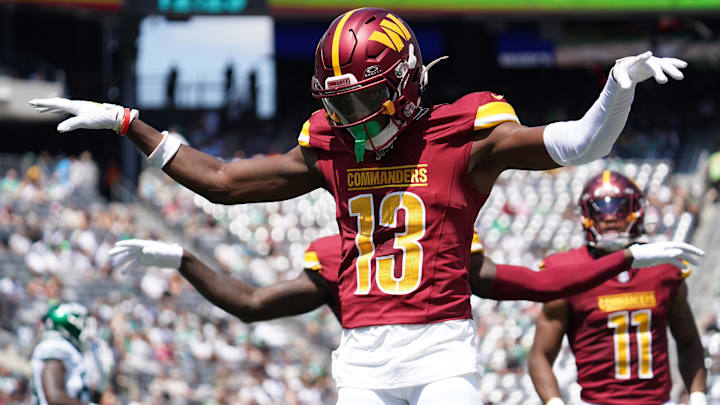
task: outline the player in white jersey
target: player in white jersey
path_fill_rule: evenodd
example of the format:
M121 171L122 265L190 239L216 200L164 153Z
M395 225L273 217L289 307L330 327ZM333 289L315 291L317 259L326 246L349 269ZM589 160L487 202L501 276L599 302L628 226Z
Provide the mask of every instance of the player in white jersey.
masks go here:
M71 405L79 405L90 404L90 389L88 383L87 370L83 353L86 346L88 313L86 308L78 303L62 303L51 308L43 319L45 328L42 339L33 350L31 358L32 375L31 379L33 400L33 405L52 405L56 404Z

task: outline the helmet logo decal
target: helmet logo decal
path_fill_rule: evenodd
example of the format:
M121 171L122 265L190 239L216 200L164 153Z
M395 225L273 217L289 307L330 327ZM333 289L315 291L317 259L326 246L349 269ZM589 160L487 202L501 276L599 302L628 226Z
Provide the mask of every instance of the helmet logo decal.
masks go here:
M410 33L404 25L398 18L391 14L387 14L386 19L383 20L380 25L383 31L374 31L368 39L374 41L381 43L389 48L399 52L404 48L405 42L410 40Z

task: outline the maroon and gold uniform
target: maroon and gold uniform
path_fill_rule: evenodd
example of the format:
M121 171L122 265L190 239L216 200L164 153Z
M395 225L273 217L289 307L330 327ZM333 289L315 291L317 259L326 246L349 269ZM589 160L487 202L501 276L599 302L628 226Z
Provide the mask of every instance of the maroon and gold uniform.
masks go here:
M336 234L314 240L305 251L304 266L305 271L314 271L319 273L327 282L332 302L328 303L336 317L340 320L339 294L338 283L338 273L342 260L341 248L342 246L342 240L339 234ZM484 253L484 249L478 233L473 233L471 245L471 254Z
M305 271L317 271L327 282L331 300L328 304L337 318L341 320L340 315L338 283L338 270L340 266L342 258L341 251L341 239L339 234L316 239L308 246L305 252L304 262L304 266Z
M513 109L500 95L488 92L467 94L454 103L433 106L411 125L395 140L392 151L377 161L371 151L364 162L357 163L350 146L352 138L332 130L323 111L315 112L304 125L298 140L301 145L315 150L319 167L336 202L336 213L342 239L343 258L338 278L342 309L342 324L345 329L372 325L429 323L471 318L469 299L468 267L474 220L487 197L475 191L470 181L468 164L474 131L492 127L506 121L518 121Z
M666 333L669 312L674 298L683 280L689 273L667 264L669 269L649 268L641 270L632 269L586 292L571 296L565 299L567 306L567 336L575 356L578 373L578 382L582 388L582 399L590 403L614 405L628 404L662 404L669 400L671 385L668 361L668 342ZM565 253L552 255L543 260L546 266L574 264L580 267L594 259L586 246Z

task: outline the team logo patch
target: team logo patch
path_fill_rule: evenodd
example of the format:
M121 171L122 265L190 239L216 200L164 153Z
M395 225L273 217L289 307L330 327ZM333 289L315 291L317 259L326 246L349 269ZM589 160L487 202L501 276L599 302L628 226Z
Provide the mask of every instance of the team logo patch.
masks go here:
M388 188L409 187L424 187L428 186L428 164L418 164L416 165L409 165L386 167L347 169L347 189L351 191L356 190L364 190Z
M376 65L372 65L365 69L364 74L365 75L363 75L365 79L371 77L378 75L381 71L380 67Z
M404 48L406 42L410 40L410 35L409 31L405 26L398 18L391 14L387 14L385 20L384 18L380 25L382 31L374 31L368 39L374 41L381 43L389 48L399 52Z
M627 310L647 308L653 308L657 306L657 303L654 291L644 291L642 292L638 292L618 294L606 295L598 297L598 308L604 312L611 312L623 310Z

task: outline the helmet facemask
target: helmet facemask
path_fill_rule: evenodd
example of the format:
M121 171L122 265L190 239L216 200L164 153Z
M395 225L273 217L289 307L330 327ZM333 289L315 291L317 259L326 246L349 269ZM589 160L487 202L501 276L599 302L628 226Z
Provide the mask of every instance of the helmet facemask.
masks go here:
M404 91L411 79L418 81L422 71L414 52L414 46L410 43L408 60L398 60L390 69L358 82L355 76L349 73L339 76L327 77L324 86L314 79L313 95L321 100L331 126L338 129L346 129L355 140L353 149L357 162L364 161L365 150L377 153L389 147L398 135L412 120L419 104L419 98L414 101ZM402 106L402 111L397 111L396 106Z
M622 249L635 242L636 237L633 236L631 231L636 224L639 215L632 210L630 197L614 197L607 196L587 201L587 217L583 217L586 228L594 237L588 241L589 245L601 250L612 252ZM601 233L597 228L599 223L611 220L620 221L624 220L627 224L622 230L614 230Z

